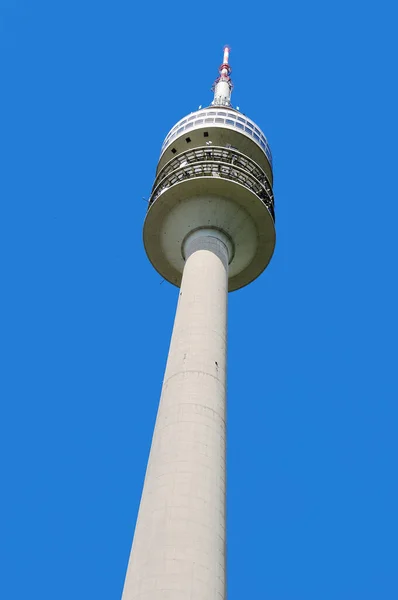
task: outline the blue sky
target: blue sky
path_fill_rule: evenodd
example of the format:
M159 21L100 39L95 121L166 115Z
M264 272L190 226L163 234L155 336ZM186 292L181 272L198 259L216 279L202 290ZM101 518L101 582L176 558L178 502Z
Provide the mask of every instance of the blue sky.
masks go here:
M392 3L287 1L239 3L135 3L122 0L90 1L0 0L2 108L1 249L2 312L1 524L2 570L0 597L10 599L75 600L120 598L147 459L178 292L158 276L146 258L142 244L142 225L162 141L177 119L211 101L211 88L226 42L232 46L233 102L264 129L273 151L278 244L270 267L254 284L229 296L228 600L394 600L398 597L397 456L397 305L396 76L396 15Z

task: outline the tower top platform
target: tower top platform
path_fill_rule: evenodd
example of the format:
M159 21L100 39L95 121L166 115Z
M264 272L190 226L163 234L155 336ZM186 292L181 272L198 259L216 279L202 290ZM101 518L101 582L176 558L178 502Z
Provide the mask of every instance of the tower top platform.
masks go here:
M191 113L177 122L167 135L162 146L144 227L144 243L147 254L155 269L167 280L175 285L180 286L185 259L183 250L185 238L194 231L206 228L220 231L230 239L232 251L229 267L229 290L233 291L248 284L264 270L273 255L275 241L272 154L265 135L253 121L232 107L230 101L232 86L229 62L229 47L224 50L224 60L219 70L219 76L213 86L214 100L210 106Z

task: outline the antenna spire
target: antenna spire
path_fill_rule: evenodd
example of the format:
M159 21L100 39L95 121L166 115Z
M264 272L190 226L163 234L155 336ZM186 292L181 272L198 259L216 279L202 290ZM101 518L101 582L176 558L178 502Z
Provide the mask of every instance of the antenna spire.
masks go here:
M214 92L214 99L212 103L213 105L224 106L231 106L231 94L233 87L232 81L230 77L230 74L232 70L229 64L229 54L231 50L229 46L225 46L224 49L223 63L219 66L219 76L214 83L212 89Z

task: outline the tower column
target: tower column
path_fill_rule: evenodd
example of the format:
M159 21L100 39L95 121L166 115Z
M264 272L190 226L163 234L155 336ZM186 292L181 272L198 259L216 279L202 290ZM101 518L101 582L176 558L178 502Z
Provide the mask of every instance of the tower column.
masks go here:
M226 371L228 267L233 250L228 237L216 229L202 229L189 234L183 245L185 263L172 336L159 407L122 600L226 600L225 564L226 554L225 511L226 487Z

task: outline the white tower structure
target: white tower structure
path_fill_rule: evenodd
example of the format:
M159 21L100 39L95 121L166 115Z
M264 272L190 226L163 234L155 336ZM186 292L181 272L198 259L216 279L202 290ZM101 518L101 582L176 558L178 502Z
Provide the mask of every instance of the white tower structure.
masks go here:
M178 122L170 131L163 144L144 226L144 245L150 261L163 278L180 288L178 303L158 412L124 588L122 600L226 600L226 394L227 300L228 292L241 288L259 276L271 259L275 244L274 214L271 153L265 136L255 123L231 106L232 83L230 78L229 51L227 46L215 85L212 105L192 113Z

